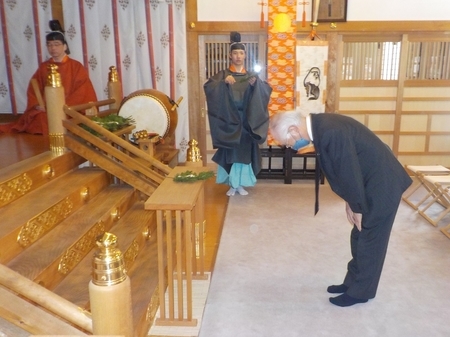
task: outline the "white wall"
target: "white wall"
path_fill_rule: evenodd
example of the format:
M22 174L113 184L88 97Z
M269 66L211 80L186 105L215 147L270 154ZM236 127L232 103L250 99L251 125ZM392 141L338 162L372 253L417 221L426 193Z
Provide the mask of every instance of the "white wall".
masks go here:
M450 20L450 0L348 0L347 21L405 21ZM266 3L270 0L197 0L198 12L198 21L260 21L261 6L257 2L264 2ZM312 1L310 0L310 5L306 5L306 17L309 22L311 19L311 5ZM297 20L300 20L303 6L298 5L297 14L298 12ZM267 20L267 6L263 6L266 20Z

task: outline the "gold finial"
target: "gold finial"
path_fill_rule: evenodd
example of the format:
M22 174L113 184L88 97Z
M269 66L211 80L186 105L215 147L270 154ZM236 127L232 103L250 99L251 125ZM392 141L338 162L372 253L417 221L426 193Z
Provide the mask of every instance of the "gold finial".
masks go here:
M48 86L56 88L63 86L61 84L61 78L59 72L56 70L58 70L58 66L54 64L51 64L47 66L48 71L47 82L47 86Z
M108 78L109 82L118 82L118 75L117 68L114 66L110 66L109 68L110 70Z
M123 256L119 249L117 247L117 237L116 235L106 232L97 237L96 243L99 249L94 255L93 263L92 282L97 285L104 286L109 286L123 282L127 278Z
M200 149L197 147L198 143L195 139L193 139L188 143L189 147L187 150L187 161L190 162L198 162L201 160Z

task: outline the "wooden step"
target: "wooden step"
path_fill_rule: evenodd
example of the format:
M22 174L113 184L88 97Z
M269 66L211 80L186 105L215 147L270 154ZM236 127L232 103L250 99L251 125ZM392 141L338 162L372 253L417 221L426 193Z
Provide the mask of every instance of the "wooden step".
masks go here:
M157 262L156 221L154 212L144 210L144 201L136 203L118 223L109 231L117 236L119 249L123 252L126 266L131 282L133 317L136 336L145 336L148 332L159 305L157 272L158 268ZM81 261L71 274L56 287L53 292L82 308L90 310L88 286L91 279L92 262L94 250Z
M72 152L67 152L61 155L57 156L50 152L46 152L39 155L7 167L0 170L0 208L33 191L42 186L50 181L55 179L80 165L86 161L85 159Z
M118 247L123 253L127 271L132 269L135 263L139 264L142 259L148 261L146 254L142 252L147 246L152 245L156 246L156 240L155 236L148 233L153 233L156 229L156 221L154 212L144 210L144 201L138 201L130 209L109 231L117 236L118 240ZM73 272L64 279L52 292L60 296L82 308L89 309L89 301L88 284L91 279L93 256L96 250L94 249L74 268ZM157 273L153 275L153 264L157 265L157 260L151 259L145 269L141 270L147 279L156 278ZM130 274L132 286L134 285L133 277Z
M134 189L127 185L115 185L108 187L93 198L89 202L63 221L50 232L24 252L9 262L6 266L24 276L51 290L59 284L92 249L96 248L96 237L111 228L119 216L126 213L136 200L137 195Z
M159 291L161 291L158 286L158 256L156 238L156 232L150 241L147 241L140 251L140 257L133 265L128 272L131 280L133 312L133 324L135 332L135 336L147 336L150 328L154 320L159 304Z
M2 249L0 256L0 263L6 263L23 251L72 214L96 195L110 183L110 177L104 170L93 168L83 168L69 173L53 181L12 203L2 208L2 226L0 226L0 245Z

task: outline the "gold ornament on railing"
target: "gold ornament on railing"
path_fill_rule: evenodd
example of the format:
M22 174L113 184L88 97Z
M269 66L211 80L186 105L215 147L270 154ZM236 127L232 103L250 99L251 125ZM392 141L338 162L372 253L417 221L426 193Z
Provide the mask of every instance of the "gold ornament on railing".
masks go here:
M187 159L185 159L189 162L199 162L201 159L200 149L197 147L198 143L195 139L193 139L188 143L189 147L187 150Z
M118 75L117 68L114 66L110 66L109 69L110 71L108 75L108 81L111 82L118 82Z
M127 278L125 265L122 252L117 247L117 235L106 232L98 236L96 243L98 247L98 251L95 252L92 264L93 265L92 276L92 282L97 285L104 286L111 286L122 282Z
M57 70L58 70L58 66L54 64L51 64L47 66L48 72L47 79L47 83L46 85L54 88L58 88L62 86L61 81L61 79L60 75Z

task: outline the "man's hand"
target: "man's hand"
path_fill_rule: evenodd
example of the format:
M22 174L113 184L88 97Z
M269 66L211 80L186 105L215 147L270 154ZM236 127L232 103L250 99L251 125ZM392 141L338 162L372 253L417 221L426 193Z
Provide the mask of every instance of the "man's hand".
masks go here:
M354 213L351 209L348 203L346 201L346 210L347 218L350 223L351 224L356 226L359 231L361 231L362 227L361 223L362 219L362 214L360 213Z
M225 83L230 84L234 84L236 82L235 78L231 75L229 75L225 78L224 82L225 80Z

